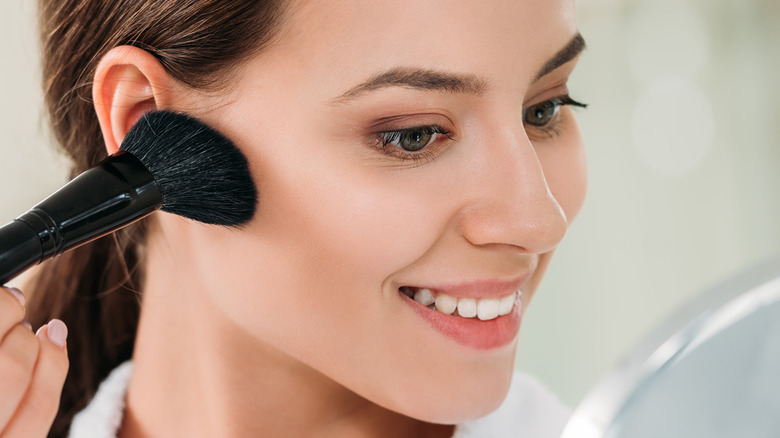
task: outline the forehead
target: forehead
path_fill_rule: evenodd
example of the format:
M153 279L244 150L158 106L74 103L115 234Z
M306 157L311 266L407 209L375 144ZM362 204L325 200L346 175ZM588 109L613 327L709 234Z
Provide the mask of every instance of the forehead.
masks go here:
M575 8L572 0L417 0L335 0L311 1L301 0L292 2L276 51L282 57L313 74L333 75L335 70L347 77L362 77L398 66L432 68L494 77L501 74L529 77L576 34Z

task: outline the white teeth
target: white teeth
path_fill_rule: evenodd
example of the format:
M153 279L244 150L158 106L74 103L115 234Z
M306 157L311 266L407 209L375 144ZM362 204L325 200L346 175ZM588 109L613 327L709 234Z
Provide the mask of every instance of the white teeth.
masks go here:
M499 316L499 299L480 299L477 303L477 315L479 319L485 321L494 319Z
M437 311L450 315L456 310L458 303L458 299L454 297L443 294L439 294L435 299L435 306Z
M517 302L519 306L518 297L523 293L519 291L500 298L484 298L480 299L468 298L457 298L442 293L434 294L429 288L423 288L417 289L409 287L403 287L399 290L424 307L429 307L437 311L451 316L457 310L457 316L468 318L478 317L481 321L486 321L494 319L500 316L511 314Z
M414 300L420 304L427 307L435 303L435 297L431 291L432 290L425 288L417 290L414 294Z
M501 315L506 315L512 312L517 296L517 294L512 294L499 299L498 314Z
M457 304L458 314L462 317L469 318L474 318L477 314L477 303L475 299L471 298L459 298Z

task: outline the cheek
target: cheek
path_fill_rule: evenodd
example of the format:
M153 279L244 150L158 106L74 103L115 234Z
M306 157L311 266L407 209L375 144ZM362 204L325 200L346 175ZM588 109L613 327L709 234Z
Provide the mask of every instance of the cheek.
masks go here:
M304 269L318 271L327 277L347 273L352 281L362 278L376 284L394 271L404 266L423 252L435 235L434 206L423 193L379 180L334 163L323 162L312 168L313 174L291 178L280 175L274 198L268 200L267 215L262 218L277 235L285 238L284 247L299 253L298 257L306 259Z
M578 129L575 122L567 130L565 135L558 142L537 148L539 158L542 165L549 189L563 210L569 223L573 222L581 210L585 199L587 187L587 165L584 145Z
M285 153L267 152L262 157L248 152L257 172L260 203L256 218L240 236L211 235L209 244L232 248L227 256L208 255L212 263L219 263L237 288L245 289L252 283L258 291L236 294L228 312L262 337L279 335L275 341L297 356L295 341L289 333L304 333L307 326L321 335L344 338L344 333L368 323L360 319L381 311L388 300L397 298L385 283L393 273L413 262L427 250L441 232L444 202L439 206L425 186L413 185L399 173L394 177L340 153L339 145L315 145L316 139L302 139L299 150L287 149ZM311 343L308 339L300 339L301 347Z

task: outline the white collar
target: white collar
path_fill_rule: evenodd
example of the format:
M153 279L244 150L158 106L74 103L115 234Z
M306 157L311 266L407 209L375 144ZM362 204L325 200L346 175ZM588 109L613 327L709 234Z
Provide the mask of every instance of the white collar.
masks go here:
M552 393L531 377L516 371L508 396L499 409L485 417L458 425L452 438L559 438L570 412ZM122 419L125 406L125 397L133 366L130 360L114 369L101 385L89 405L75 416L70 429L70 438L116 438Z

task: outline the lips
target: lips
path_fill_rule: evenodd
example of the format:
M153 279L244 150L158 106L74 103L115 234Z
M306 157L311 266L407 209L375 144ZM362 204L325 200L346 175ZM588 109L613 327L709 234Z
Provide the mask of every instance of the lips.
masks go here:
M518 288L525 282L524 281L504 282L481 282L440 288L416 286L403 286L398 289L400 295L416 313L424 318L433 328L462 345L479 350L493 349L509 344L515 339L520 327L522 294Z

